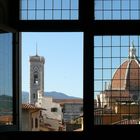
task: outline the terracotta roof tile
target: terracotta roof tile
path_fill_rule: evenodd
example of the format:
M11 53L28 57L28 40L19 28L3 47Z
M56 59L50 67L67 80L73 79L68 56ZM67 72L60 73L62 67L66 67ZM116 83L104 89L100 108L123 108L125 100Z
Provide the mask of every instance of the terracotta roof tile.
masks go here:
M22 104L22 109L31 110L42 110L44 108L36 107L35 105L31 104Z
M121 89L120 90L124 89L133 90L137 90L139 89L140 91L140 77L139 79L140 75L140 68L139 64L140 65L138 60L137 59L133 59L131 60L127 60L122 64L120 66L116 71L114 74L112 81L112 85L111 85L112 90L119 89L117 90Z

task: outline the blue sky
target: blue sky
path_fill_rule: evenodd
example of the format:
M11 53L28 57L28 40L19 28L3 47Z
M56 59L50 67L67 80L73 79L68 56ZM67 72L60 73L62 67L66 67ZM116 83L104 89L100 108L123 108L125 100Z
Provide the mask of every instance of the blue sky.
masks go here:
M38 55L46 57L45 58L45 69L44 67L45 73L45 81L44 79L45 84L44 85L45 91L53 91L62 92L70 96L83 97L83 33L79 32L75 33L74 32L64 33L66 32L59 33L61 32L55 33L56 32L50 33L28 33L24 32L23 34L22 32L22 90L30 92L29 91L29 56L32 56L36 54L36 44L37 42L38 50Z
M95 96L105 89L105 82L109 83L111 80L116 70L124 61L128 59L128 54L129 56L128 50L129 52L129 47L133 45L132 44L133 41L136 49L137 58L138 57L140 56L140 47L139 49L140 43L140 37L138 36L95 36L94 39L94 99L95 97ZM139 59L140 61L140 58Z

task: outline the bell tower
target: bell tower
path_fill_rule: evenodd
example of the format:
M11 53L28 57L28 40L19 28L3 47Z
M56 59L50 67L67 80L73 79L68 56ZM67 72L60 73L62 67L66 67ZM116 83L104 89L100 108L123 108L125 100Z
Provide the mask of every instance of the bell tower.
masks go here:
M30 63L30 102L31 104L35 104L38 100L38 94L39 92L37 91L41 91L43 97L44 91L44 66L45 60L43 56L39 56L37 53L37 49L36 51L36 55L34 56L30 56L30 61L29 59Z

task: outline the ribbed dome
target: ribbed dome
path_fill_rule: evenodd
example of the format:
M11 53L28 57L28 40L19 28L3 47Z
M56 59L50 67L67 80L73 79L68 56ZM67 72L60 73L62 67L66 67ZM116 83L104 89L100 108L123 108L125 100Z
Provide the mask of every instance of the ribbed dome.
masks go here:
M140 64L138 60L136 59L130 59L132 60L127 60L115 71L112 81L112 90L126 90L124 89L131 90L140 90Z
M129 56L127 60L120 65L120 66L115 72L111 82L111 89L114 90L129 90L136 91L140 90L140 63L136 56L136 48L134 47L134 43L132 43L132 47L130 47L129 52Z

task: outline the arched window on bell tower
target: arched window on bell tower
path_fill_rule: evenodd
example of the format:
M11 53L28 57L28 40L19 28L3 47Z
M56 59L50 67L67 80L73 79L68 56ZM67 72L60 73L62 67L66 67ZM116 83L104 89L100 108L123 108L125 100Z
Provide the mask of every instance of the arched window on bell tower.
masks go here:
M34 73L34 84L38 85L38 81L39 83L38 78L38 72L36 70Z

